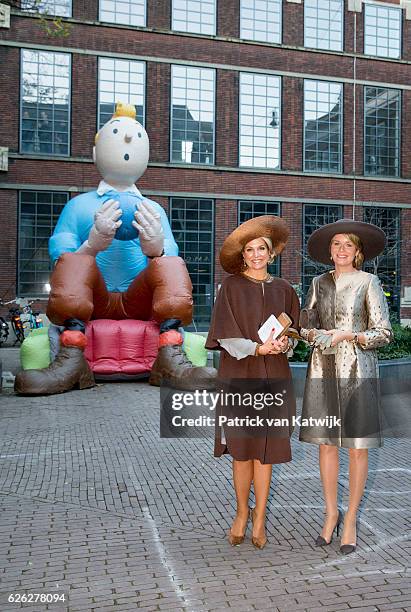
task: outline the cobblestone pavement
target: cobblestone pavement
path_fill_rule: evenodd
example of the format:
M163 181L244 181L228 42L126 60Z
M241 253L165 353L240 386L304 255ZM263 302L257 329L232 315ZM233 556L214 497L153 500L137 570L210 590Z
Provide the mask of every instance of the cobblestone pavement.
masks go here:
M316 447L298 442L294 433L292 463L274 467L268 522L269 543L263 551L253 549L249 536L241 547L231 548L224 537L234 513L234 498L231 483L229 458L213 459L211 439L159 439L159 390L142 383L105 384L86 391L75 391L55 397L20 398L7 391L0 395L1 436L0 459L0 612L10 612L21 608L34 611L182 610L186 611L221 610L333 611L354 609L369 610L411 610L410 551L409 533L411 478L407 440L388 440L383 449L370 451L370 475L360 520L357 553L342 558L337 539L326 549L313 547L313 540L320 530L322 509ZM56 603L8 603L9 594L62 595ZM348 489L346 456L343 452L339 486L342 506L346 506Z

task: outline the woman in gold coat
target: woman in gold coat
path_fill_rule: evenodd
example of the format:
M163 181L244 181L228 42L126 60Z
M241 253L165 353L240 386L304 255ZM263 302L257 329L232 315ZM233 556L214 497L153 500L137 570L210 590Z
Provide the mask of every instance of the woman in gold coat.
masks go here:
M337 505L337 489L339 465L338 447L349 448L349 502L345 517L340 549L345 555L355 551L357 514L368 474L368 449L382 446L378 373L377 348L392 341L392 333L387 302L378 277L360 269L364 259L374 259L385 247L385 235L382 230L371 224L344 219L319 228L311 235L307 245L310 258L325 264L332 262L336 268L313 279L300 320L301 334L313 347L309 362L303 404L300 440L319 445L319 463L325 503L325 520L322 531L316 541L316 546L325 546L331 543L334 530L338 532L342 517Z

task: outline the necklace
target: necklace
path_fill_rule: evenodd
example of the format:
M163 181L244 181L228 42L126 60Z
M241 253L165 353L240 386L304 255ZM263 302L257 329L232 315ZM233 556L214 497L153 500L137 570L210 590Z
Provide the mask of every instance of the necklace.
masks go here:
M268 272L266 276L266 277L262 279L256 279L244 273L242 273L242 277L243 276L249 280L250 280L255 283L259 283L268 282L272 280L273 278Z

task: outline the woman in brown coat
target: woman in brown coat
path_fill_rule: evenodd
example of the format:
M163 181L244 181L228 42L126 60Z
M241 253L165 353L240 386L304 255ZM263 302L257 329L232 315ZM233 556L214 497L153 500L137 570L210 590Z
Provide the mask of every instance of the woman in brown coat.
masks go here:
M277 317L284 312L291 318L294 328L299 322L299 300L291 285L285 280L271 276L266 268L282 250L287 242L289 232L285 223L280 217L262 216L250 220L239 226L225 241L220 254L221 265L230 275L224 281L217 296L206 346L210 349L220 350L219 378L221 386L226 392L240 391L243 399L245 390L251 393L262 392L275 396L279 391L283 401L265 402L257 408L242 406L226 406L222 402L216 414L215 457L228 452L233 458L233 478L237 504L237 512L229 534L229 542L233 545L242 544L250 513L253 521L253 545L263 549L267 540L265 533L265 517L273 464L291 461L290 437L292 430L292 420L295 413L295 402L292 390L290 370L286 354L290 347L288 337L275 339L272 333L262 345L257 331L272 313ZM248 417L256 415L255 409L264 424L252 427L220 426L218 419L220 415ZM251 515L248 505L250 490L253 482L256 505ZM271 427L266 421L273 418L280 419L280 425Z

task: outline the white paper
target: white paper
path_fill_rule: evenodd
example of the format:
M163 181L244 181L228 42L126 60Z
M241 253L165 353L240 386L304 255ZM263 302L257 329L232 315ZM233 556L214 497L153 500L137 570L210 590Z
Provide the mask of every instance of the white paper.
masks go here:
M258 332L259 337L264 344L267 341L272 331L274 330L274 334L273 338L277 338L283 330L283 326L276 317L272 314L259 329Z

